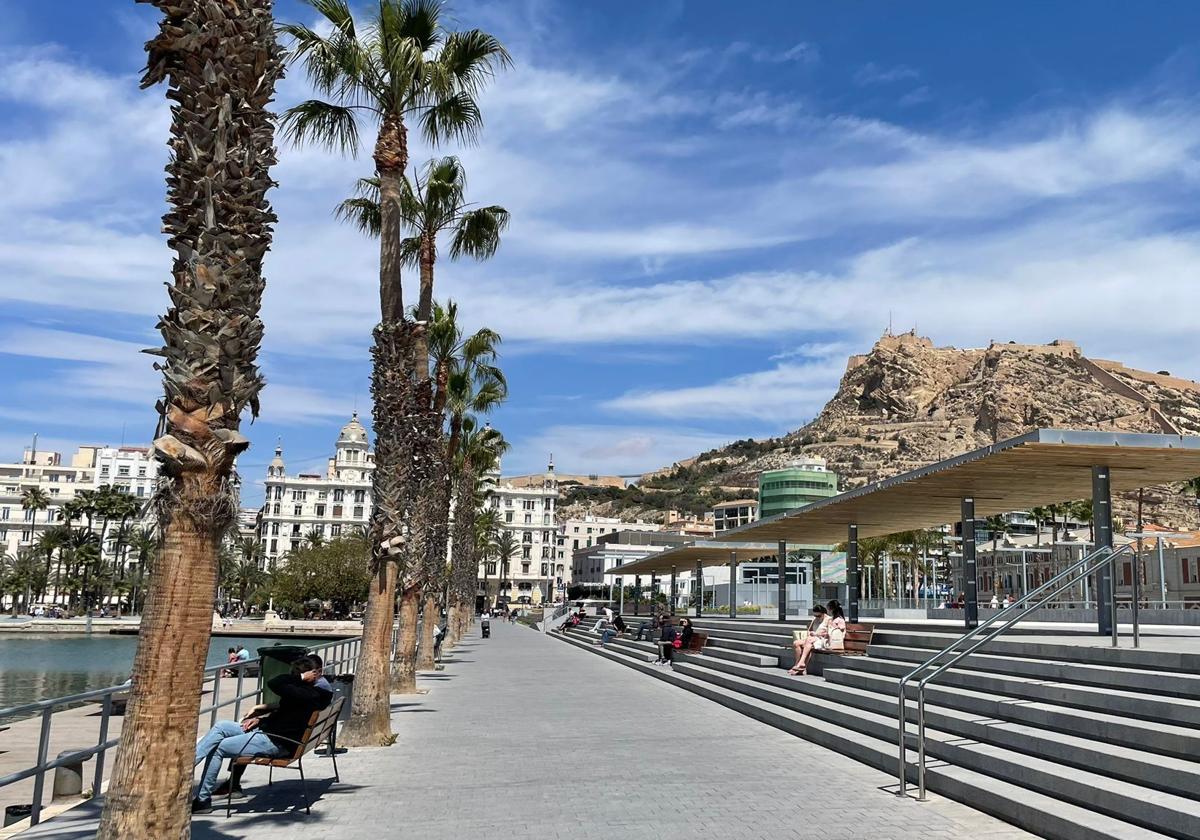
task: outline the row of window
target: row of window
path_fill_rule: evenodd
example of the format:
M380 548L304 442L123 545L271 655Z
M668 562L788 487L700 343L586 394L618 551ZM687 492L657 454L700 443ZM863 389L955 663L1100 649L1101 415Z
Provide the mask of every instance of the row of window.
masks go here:
M131 477L131 468L127 465L119 465L117 473L117 477ZM101 465L100 470L100 478L108 478L110 474L110 469L108 465ZM147 477L147 466L139 466L137 476L143 478ZM57 476L52 474L51 481L57 481Z
M832 483L828 482L805 481L801 480L779 480L764 483L761 488L763 491L792 488L819 489L833 489Z
M307 500L308 490L292 489L290 499L294 502L303 502ZM284 488L283 486L275 486L272 490L268 487L267 499L282 500ZM365 503L368 497L366 489L353 490L354 501L357 505ZM332 491L334 502L341 502L345 500L346 491L342 489L336 489ZM324 500L328 498L329 490L315 491L317 500Z
M344 506L340 504L333 504L331 516L334 518L344 518ZM326 505L318 504L314 506L314 516L317 518L323 518L326 514ZM363 518L365 508L361 505L357 505L353 507L352 518L358 519ZM281 505L278 503L271 504L270 515L277 516L281 515ZM297 517L303 516L303 509L302 505L294 505L292 516Z

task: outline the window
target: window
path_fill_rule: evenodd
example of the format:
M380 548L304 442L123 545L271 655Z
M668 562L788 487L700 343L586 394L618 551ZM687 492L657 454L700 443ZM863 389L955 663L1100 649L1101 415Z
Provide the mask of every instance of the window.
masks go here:
M317 504L315 507L315 516L320 518L325 516L326 506L322 504Z
M32 509L25 509L23 513L24 513L24 520L28 522L33 520L33 517L36 511Z
M101 477L108 477L109 473L109 465L102 465L100 472Z
M488 575L495 575L497 571L497 565L494 561L490 561L485 564L485 573Z
M549 564L545 563L541 563L541 574L543 577L548 576L549 572Z
M535 500L523 500L523 510L533 510L535 507Z
M531 556L531 547L527 545L522 547L522 559L528 561ZM529 562L523 563L524 571L528 572Z
M513 511L507 511L505 515L505 523L513 523Z
M522 562L522 574L530 574L530 568L531 564L528 562Z
M512 507L513 505L513 500L510 498L505 497L505 507Z
M277 486L275 489L275 494L274 498L277 500L281 500L282 498L284 488L281 486Z
M293 506L293 516L298 517L302 515L302 505L297 504Z
M5 507L0 510L0 520L8 521L10 515L10 507Z
M130 468L128 465L118 466L118 477L128 477L130 474Z
M292 498L293 502L301 502L305 500L306 496L306 491L300 490L292 490Z
M593 529L590 527L588 527L586 531L587 534L591 534L593 533Z
M334 524L330 526L330 533L332 537L337 537L341 535L341 531L342 527L341 524Z
M365 491L361 489L354 491L354 500L356 504L362 504L365 500Z
M551 525L551 518L550 514L544 514L543 519L543 525Z
M333 500L336 502L340 502L344 500L344 490L339 489L334 490Z
M291 535L300 535L300 523L293 523L291 527Z
M1194 562L1188 558L1181 558L1182 581L1184 584L1198 582L1197 579Z
M547 498L543 500L543 508L548 511L552 510L553 504L551 498Z
M32 541L33 531L31 530L23 530L22 535L21 542L27 543Z
M1132 586L1132 564L1128 562L1122 564L1122 585L1127 586Z
M364 507L360 505L354 507L354 518L362 519L364 515Z
M532 524L532 514L526 513L524 516L524 524Z
M578 550L580 546L579 545L579 540L577 539L572 541L572 549L574 550Z
M524 532L522 535L522 544L530 544L532 541L532 532Z
M332 514L334 518L341 518L343 515L343 505L338 504L333 505Z
M147 468L144 466L140 466L138 470L138 477L146 477L147 473Z
M298 550L301 541L294 539L290 540L290 547L292 551Z
M579 526L574 526L573 529L573 533L579 533L580 529Z
M322 490L317 493L317 498L323 500L327 498L329 492Z
M136 495L139 497L144 497L145 493L145 487L140 484L137 488Z
M275 503L272 507L272 515L280 515L280 503Z
M277 551L277 540L273 539L270 542L270 553L275 554Z
M279 533L280 523L276 522L271 523L270 533L273 535L278 535Z
M548 559L551 555L551 550L549 546L542 546L542 559Z

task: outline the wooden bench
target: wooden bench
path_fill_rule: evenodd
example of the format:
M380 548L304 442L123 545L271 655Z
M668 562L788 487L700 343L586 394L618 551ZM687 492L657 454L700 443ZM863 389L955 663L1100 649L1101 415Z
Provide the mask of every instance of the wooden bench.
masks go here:
M873 624L855 623L847 623L843 650L832 650L828 649L820 650L814 649L809 663L808 672L815 676L823 675L824 657L865 656L872 639L874 628Z
M699 654L703 652L703 648L707 645L708 634L705 632L694 631L692 636L686 648L681 648L675 651L677 653L684 653L689 654L694 653Z
M268 785L272 784L274 768L290 768L294 763L300 774L302 794L307 814L311 814L310 805L303 768L303 757L324 741L333 764L335 782L340 782L336 759L336 726L345 698L337 696L328 708L312 713L307 726L300 740L296 741L278 736L272 736L296 744L295 751L289 756L276 757L255 755L235 756L230 765L259 765L269 767ZM233 788L232 784L227 802L227 817L231 814Z

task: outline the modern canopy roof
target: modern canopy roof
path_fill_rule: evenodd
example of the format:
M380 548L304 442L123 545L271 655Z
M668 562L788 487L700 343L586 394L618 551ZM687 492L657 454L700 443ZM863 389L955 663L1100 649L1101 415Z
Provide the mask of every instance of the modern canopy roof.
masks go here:
M767 556L775 557L778 544L768 543L718 543L710 541L702 541L672 548L630 563L614 567L606 571L605 575L637 575L669 573L673 567L681 572L693 570L698 560L703 566L717 566L729 564L732 554L736 553L739 563Z
M977 518L1092 496L1092 466L1109 467L1111 488L1115 492L1200 477L1200 437L1178 435L1042 429L834 496L764 520L719 533L717 541L781 541L810 544L834 544L846 541L849 524L857 524L860 538L943 525L960 519L962 498L973 498Z

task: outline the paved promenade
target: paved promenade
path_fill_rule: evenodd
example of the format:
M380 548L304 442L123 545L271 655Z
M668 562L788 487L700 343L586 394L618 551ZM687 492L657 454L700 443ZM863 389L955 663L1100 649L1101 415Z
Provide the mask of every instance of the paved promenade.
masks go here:
M496 624L491 640L471 639L452 652L444 672L422 676L428 694L393 697L397 743L389 748L355 750L338 759L343 783L331 786L324 778L329 761L319 757L306 764L312 791L321 794L310 817L291 811L296 793L294 774L279 773L268 794L264 771L251 767L244 782L250 796L228 821L221 813L196 818L193 835L198 840L287 840L319 836L326 840L346 840L377 837L446 840L491 836L535 837L539 840L694 840L699 837L848 839L1023 838L1032 836L956 803L936 797L925 803L897 799L882 789L893 785L893 778L627 668L545 638L529 628ZM86 806L20 836L24 840L49 837L82 840L95 832L95 806Z

